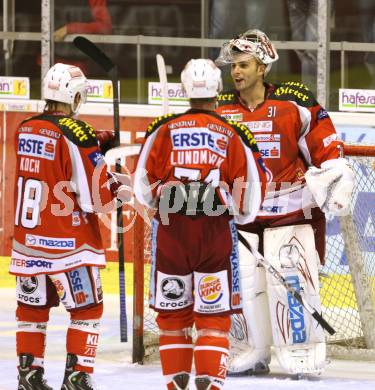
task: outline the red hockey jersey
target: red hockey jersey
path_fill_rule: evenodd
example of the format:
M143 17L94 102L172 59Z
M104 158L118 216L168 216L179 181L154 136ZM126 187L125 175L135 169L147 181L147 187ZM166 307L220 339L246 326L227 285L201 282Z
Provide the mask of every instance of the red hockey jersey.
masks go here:
M322 162L340 157L340 142L337 138L336 131L328 114L316 101L313 95L307 87L297 82L289 82L278 85L266 85L266 96L265 101L252 111L246 105L241 99L236 91L220 94L219 99L219 106L216 112L226 118L238 121L246 125L253 133L266 166L268 183L266 197L258 214L259 218L271 218L294 213L300 213L302 209L317 207L304 181L304 175L309 165L320 167Z
M252 134L246 127L225 119L211 111L190 109L186 113L177 115L169 115L156 119L149 127L146 134L146 140L139 158L135 178L135 186L134 190L138 200L143 204L149 207L156 207L161 187L172 181L189 181L214 182L216 187L220 184L220 197L223 205L229 206L235 204L239 212L235 219L241 224L251 222L255 218L264 195L266 179L265 168ZM235 188L236 180L242 177L247 186Z
M112 207L112 194L107 185L107 169L92 127L86 123L57 113L46 113L27 120L21 124L16 135L16 151L17 157L15 191L15 211L13 247L10 268L10 273L17 275L51 274L61 272L84 265L104 266L105 260L103 247L99 229L97 211L109 211Z

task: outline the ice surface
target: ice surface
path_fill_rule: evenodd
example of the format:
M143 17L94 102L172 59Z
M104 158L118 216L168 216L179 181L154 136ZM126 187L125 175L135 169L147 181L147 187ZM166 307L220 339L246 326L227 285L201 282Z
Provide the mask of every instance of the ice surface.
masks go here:
M125 343L119 343L119 331L118 296L108 295L105 298L105 311L102 323L96 369L94 378L100 390L130 390L166 389L159 364L143 365L131 364L131 342ZM283 373L274 358L271 367L271 374L265 377L251 378L227 378L225 389L239 389L276 390L280 389L317 390L325 389L336 390L375 390L375 362L343 361L334 360L328 366L324 374L318 378L306 380L294 380L289 376ZM0 390L13 390L17 388L17 379L15 344L15 294L13 290L2 288L0 292ZM46 377L50 385L55 389L60 390L65 364L65 335L69 320L68 316L64 309L62 307L51 310L50 321L47 332L47 346L45 363ZM128 299L128 312L131 313L131 300ZM131 319L129 318L129 331L131 331Z

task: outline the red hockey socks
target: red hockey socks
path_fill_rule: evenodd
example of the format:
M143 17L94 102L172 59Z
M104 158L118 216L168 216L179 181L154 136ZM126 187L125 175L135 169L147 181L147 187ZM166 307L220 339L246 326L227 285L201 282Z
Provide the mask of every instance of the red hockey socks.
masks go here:
M49 309L39 309L41 310L29 309L26 305L18 305L16 313L18 329L16 333L16 345L17 355L25 354L30 354L34 357L33 366L38 366L43 367L44 363L45 343L47 323L49 318Z
M194 350L194 357L196 372L196 377L205 376L205 375L209 376L212 382L212 386L211 389L220 389L223 387L228 366L229 342L227 338L210 336L198 337Z
M174 375L185 373L190 374L192 365L193 355L193 345L191 336L180 335L176 336L165 335L161 335L159 340L160 344L159 348L162 367L163 374L166 380L168 389L174 389L172 382Z
M71 323L68 329L66 342L67 348L67 353L76 355L78 360L74 368L75 371L83 371L89 373L93 372L99 336L99 330L100 320L103 310L103 304L98 304L87 309L71 311Z

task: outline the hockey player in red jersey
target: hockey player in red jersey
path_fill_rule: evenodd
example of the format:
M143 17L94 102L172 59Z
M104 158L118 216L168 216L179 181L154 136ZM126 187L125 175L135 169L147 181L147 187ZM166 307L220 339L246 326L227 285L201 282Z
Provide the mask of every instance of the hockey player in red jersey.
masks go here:
M157 119L149 126L137 166L134 191L138 201L149 207L157 207L158 211L152 223L152 271L150 291L150 306L158 313L157 320L160 331L160 354L163 372L168 389L187 389L193 360L195 364L197 389L222 389L226 375L229 343L230 314L241 311L241 301L238 270L237 234L233 217L240 223L251 222L257 213L263 198L266 177L263 163L251 133L246 127L220 117L215 113L216 97L222 88L221 73L211 60L197 59L188 62L181 75L182 84L190 101L191 109L180 115L167 115ZM192 344L191 329L194 323L197 330L196 344Z
M43 365L47 325L51 306L56 306L61 302L70 314L71 322L68 328L66 342L67 354L66 369L62 390L92 390L94 386L91 381L99 334L99 325L103 310L103 298L99 269L105 266L104 250L100 234L97 212L107 212L113 208L113 194L107 183L107 169L93 128L87 123L74 118L81 104L85 102L87 81L80 69L74 66L58 63L49 70L43 81L43 92L46 103L44 112L21 123L16 134L16 152L17 158L15 192L15 220L13 246L9 273L16 275L17 303L16 313L18 328L16 336L17 352L19 359L19 390L48 390L52 388L45 382Z
M259 251L265 254L275 241L265 242L264 230L279 234L286 232L279 227L294 227L297 232L300 224L310 224L314 233L309 239L314 241L319 258L317 262L314 250L306 264L303 274L317 273L318 263L324 263L325 236L325 212L336 214L347 212L353 180L352 172L345 159L340 158L341 141L337 137L336 131L326 110L320 106L307 86L299 82L288 82L272 85L264 80L273 62L278 61L278 55L272 43L264 33L258 30L250 30L224 43L219 56L215 61L219 66L230 65L235 89L221 94L216 112L228 119L236 120L246 125L253 133L267 168L268 183L266 196L255 222L238 228L253 234L252 238L259 241ZM268 291L270 306L276 293L287 296L282 287L259 286L263 271L254 263L248 279L242 281L252 292L249 298L244 297L244 314L247 326L243 334L249 333L248 347L241 345L231 360L230 371L236 373L265 373L269 371L270 347L272 340L266 296L263 292ZM279 354L280 364L290 373L309 373L320 372L325 363L324 335L313 336L296 344L287 340L286 333L292 335L291 325L277 329L275 324L283 322L277 316L277 307L270 307L274 345L283 351L288 349L289 355ZM312 278L304 278L304 282L312 286L313 295L320 305L318 283ZM275 340L279 337L284 341L279 345ZM241 328L241 319L236 318L236 322ZM281 263L280 269L291 267ZM313 348L316 344L320 344L319 351ZM295 265L298 270L302 267L300 262ZM287 240L296 239L293 235ZM316 322L311 328L316 328Z

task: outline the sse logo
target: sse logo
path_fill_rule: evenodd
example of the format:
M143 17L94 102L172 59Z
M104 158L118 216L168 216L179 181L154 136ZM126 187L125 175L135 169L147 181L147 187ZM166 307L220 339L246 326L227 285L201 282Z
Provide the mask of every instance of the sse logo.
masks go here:
M75 300L77 304L81 304L86 302L86 295L83 289L82 281L78 270L74 270L69 272L69 277L70 275Z
M213 304L217 302L221 299L223 295L221 281L217 276L212 275L208 275L201 278L199 282L198 289L199 294L203 302L207 304Z

